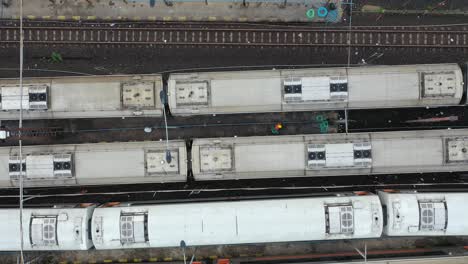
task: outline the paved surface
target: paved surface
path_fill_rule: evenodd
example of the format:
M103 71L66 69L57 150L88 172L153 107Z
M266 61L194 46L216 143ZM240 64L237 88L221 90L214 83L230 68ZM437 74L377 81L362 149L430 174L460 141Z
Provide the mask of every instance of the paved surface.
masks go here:
M385 12L390 11L395 11L399 10L408 12L409 11L423 11L435 13L440 12L459 14L465 13L468 14L468 7L465 0L413 0L409 1L405 0L364 0L360 1L355 1L359 4L357 6L359 10L366 12L367 11L380 11L385 10Z
M24 1L24 15L31 19L39 18L64 20L68 19L81 20L93 20L97 19L120 20L150 20L173 21L283 21L323 22L332 16L321 18L317 15L310 19L305 15L310 8L316 10L327 3L335 3L337 8L333 20L340 20L341 12L341 0L312 0L308 1L294 0L285 0L264 1L252 0L193 0L189 1L171 0L108 0L104 1L98 0L37 0L33 1ZM17 18L19 14L18 4L19 0L3 0L5 4L1 7L0 18Z

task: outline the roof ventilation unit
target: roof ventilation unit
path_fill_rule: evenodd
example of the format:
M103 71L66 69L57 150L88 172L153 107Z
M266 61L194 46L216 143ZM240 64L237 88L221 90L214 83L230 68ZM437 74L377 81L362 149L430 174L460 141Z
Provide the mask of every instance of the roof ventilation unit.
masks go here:
M456 80L455 72L435 72L431 73L421 73L421 93L423 98L431 98L435 99L443 97L454 97L456 93L456 89L457 85L455 80Z
M323 145L310 145L308 148L308 166L311 167L324 167L326 164L326 152L325 145L321 144Z
M19 86L2 86L0 90L0 105L2 110L20 110L21 106L25 110L48 110L48 85L23 85L23 91L22 96Z
M301 78L290 78L284 80L283 85L284 100L287 102L301 102L302 100L302 82Z
M348 83L346 77L330 77L326 76L324 77L314 77L292 78L285 79L283 83L283 93L285 102L289 103L300 102L323 101L327 102L330 101L342 101L348 99Z
M447 211L445 202L419 202L420 216L420 229L428 231L437 230L445 230L447 225Z
M122 244L129 243L143 243L149 241L148 236L148 217L147 213L126 213L121 215L120 220L120 224L121 242Z
M73 168L72 163L73 165L72 158L72 154L54 154L53 156L54 172L54 176L57 177L71 177L73 174L72 170Z
M23 158L21 163L18 155L10 156L9 163L9 173L10 177L14 180L19 179L20 171L20 166L24 177L30 179L42 179L46 178L69 177L73 177L73 169L72 154L44 154L40 155L28 155Z
M154 82L149 82L136 81L130 82L122 83L121 89L122 99L122 103L124 108L134 109L138 109L155 108L155 95Z
M308 146L307 161L308 159L308 167L312 169L324 167L331 168L339 168L362 167L369 167L372 163L372 154L370 142L364 142L362 143L351 143L329 144L312 144Z
M174 149L175 150L170 150L171 157L172 159L170 163L167 162L166 155L166 151L150 150L146 151L146 171L148 175L169 174L179 174L179 151Z
M344 77L331 77L330 80L330 99L333 100L346 100L348 97L348 83L346 78Z
M176 106L209 106L209 93L210 95L208 81L183 82L176 82L176 87L175 91L176 95Z
M334 206L325 206L326 228L326 232L329 234L351 234L354 232L353 209L352 205L338 205Z
M205 146L200 148L200 168L202 172L214 172L229 171L233 170L234 166L233 151L231 146L224 146L220 147L214 146Z
M47 102L48 100L48 95L47 86L43 85L41 86L33 86L29 87L29 106L30 110L47 110L48 108Z
M372 152L371 145L368 141L363 143L355 143L354 142L353 147L354 165L357 166L362 167L366 167L371 166L372 162Z
M56 236L57 228L56 229L57 224L57 220L56 216L50 216L40 217L36 216L31 218L30 231L30 235L31 245L36 246L49 246L58 245Z
M23 176L25 176L26 168L26 162L24 156L21 162L19 156L10 156L9 161L9 174L11 178L15 179L19 178L20 174L20 170L22 172Z
M446 162L449 163L453 163L468 162L468 138L448 138L450 139L446 139Z

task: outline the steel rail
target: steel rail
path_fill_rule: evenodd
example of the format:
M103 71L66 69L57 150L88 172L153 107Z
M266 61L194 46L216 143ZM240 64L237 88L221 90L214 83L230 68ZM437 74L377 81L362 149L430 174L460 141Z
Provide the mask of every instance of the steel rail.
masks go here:
M24 27L25 44L90 45L107 45L111 44L132 45L187 45L191 46L204 45L211 46L215 45L228 46L290 46L315 47L319 46L342 47L350 46L357 47L376 47L374 46L401 48L407 47L430 48L468 48L468 31L460 30L432 30L384 29L354 29L350 32L344 29L282 29L260 28L146 28L142 27L132 28L82 27ZM19 40L19 32L17 27L2 27L0 31L0 44L17 44Z
M88 30L92 31L101 30L119 30L136 31L140 30L147 31L218 31L237 31L260 32L299 32L297 33L309 32L313 33L320 32L325 32L338 33L343 32L348 33L349 29L335 28L280 28L276 29L272 28L218 28L196 27L160 27L156 28L150 27L93 27L55 26L49 26L45 27L41 26L26 26L23 30ZM354 33L445 33L468 34L468 30L440 30L415 28L415 29L394 27L394 29L378 28L353 28L351 32ZM1 31L8 30L14 30L18 31L18 27L14 26L4 26L0 28Z

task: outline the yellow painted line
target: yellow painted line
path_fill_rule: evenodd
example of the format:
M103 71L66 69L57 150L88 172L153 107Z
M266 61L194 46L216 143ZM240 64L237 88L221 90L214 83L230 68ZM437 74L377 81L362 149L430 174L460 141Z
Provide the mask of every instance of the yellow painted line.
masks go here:
M158 261L158 258L156 258L152 257L154 258L149 258L150 263L151 262L155 262Z
M111 20L112 18L113 17L107 16L103 19L107 20Z
M50 19L52 17L50 16L42 16L42 19Z
M60 20L65 20L66 18L66 16L57 16L57 19Z
M181 21L186 21L187 19L187 17L185 16L182 16L178 17L178 20Z
M111 263L114 261L112 260L106 259L102 262L107 263Z
M264 255L260 253L256 253L255 256L258 257L262 257Z
M122 263L126 263L129 261L126 259L119 259L118 262Z
M134 22L135 21L137 21L141 20L141 17L140 16L137 16L133 17Z
M209 258L213 260L218 258L218 256L214 255L213 256L209 256Z
M81 16L72 16L72 19L75 20L80 20L81 18Z
M120 16L117 17L118 20L122 20L124 18Z
M162 260L168 262L170 261L173 261L173 258L171 257L167 257Z
M163 17L163 20L166 21L171 21L172 19L172 17L168 16L170 17Z
M142 259L136 258L134 258L133 261L135 263L142 262Z
M241 17L238 19L240 22L244 22L247 21L247 18L245 17Z
M95 260L91 260L87 263L94 264L98 262Z
M81 261L74 261L73 264L81 264Z
M225 21L231 21L234 19L231 17L227 17L227 16L223 18Z
M33 15L28 15L27 18L30 19L34 19L37 17Z
M90 20L95 20L96 18L96 16L87 16L87 19Z
M207 20L212 21L216 21L217 19L217 17L211 16L207 18L209 19Z
M148 16L148 20L154 20L152 21L156 20L156 16Z

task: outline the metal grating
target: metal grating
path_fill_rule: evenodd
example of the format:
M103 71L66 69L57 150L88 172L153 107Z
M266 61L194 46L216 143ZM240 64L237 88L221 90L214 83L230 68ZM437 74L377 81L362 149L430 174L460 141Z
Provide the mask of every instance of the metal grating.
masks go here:
M325 207L326 229L326 234L352 234L354 231L354 217L353 213L354 213L352 205L330 205Z
M283 84L283 88L284 100L287 102L301 102L302 100L302 82L300 78L288 78L284 80Z
M58 244L56 235L57 217L55 216L47 216L43 217L31 217L30 228L30 238L32 246L52 246Z
M120 216L120 228L121 242L122 244L131 243L143 243L149 241L148 236L148 218L147 213L126 213Z
M420 218L420 230L430 231L439 230L445 230L447 223L447 213L446 206L445 202L419 202Z
M352 207L348 206L344 207L342 207L340 208L341 212L341 233L352 233L354 225L353 224L353 212Z

